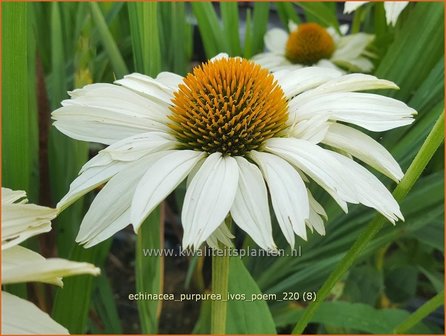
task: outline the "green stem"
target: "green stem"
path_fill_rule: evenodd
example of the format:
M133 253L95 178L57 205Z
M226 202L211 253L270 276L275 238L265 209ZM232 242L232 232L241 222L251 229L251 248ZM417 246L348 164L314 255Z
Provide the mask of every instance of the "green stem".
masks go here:
M386 221L383 216L377 215L367 226L341 261L331 273L317 293L317 299L310 304L292 331L293 334L301 334L321 304L329 294L331 290L351 266L374 236L378 233ZM443 111L434 126L400 183L392 193L397 201L401 201L408 193L420 176L426 166L444 139L444 111Z
M221 300L213 300L211 308L211 334L225 334L226 328L227 302L228 285L229 265L229 256L227 252L227 246L221 251L223 253L216 255L218 251L213 251L212 260L212 293L221 296Z
M351 34L359 33L364 9L360 7L361 8L357 8L354 14L351 30Z
M394 334L401 334L405 333L436 309L444 304L444 290L443 290L420 307L405 320L394 329Z

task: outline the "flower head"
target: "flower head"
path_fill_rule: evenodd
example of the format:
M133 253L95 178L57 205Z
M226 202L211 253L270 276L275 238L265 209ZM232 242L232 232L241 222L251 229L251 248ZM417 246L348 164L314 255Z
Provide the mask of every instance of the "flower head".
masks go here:
M296 235L307 239L307 227L321 234L325 233L323 222L326 217L323 207L316 201L307 187L311 178L328 192L346 212L348 203L360 203L376 209L393 222L402 217L398 204L379 180L351 157L357 158L398 182L403 174L397 163L381 145L358 129L345 125L349 123L373 131L383 131L412 123L415 110L394 99L370 93L359 93L355 91L397 87L391 82L360 74L345 75L334 69L311 67L271 74L255 63L239 58L220 56L194 69L186 78L165 71L155 78L133 73L113 84L93 84L71 92L71 99L63 101L62 107L53 112L54 124L60 131L77 139L99 142L109 145L83 167L80 175L71 185L68 193L57 205L62 210L84 194L99 185L106 183L94 200L81 225L77 241L88 247L98 243L131 223L136 231L154 208L187 178L187 187L181 217L184 230L183 245L198 248L205 240L214 247L217 241L228 242L231 234L223 222L228 215L264 249L274 249L269 206L270 201L283 235L292 246Z
M305 23L297 25L291 22L289 25L290 34L281 29L273 28L267 32L264 39L267 52L253 56L253 60L259 64L273 71L314 65L333 68L345 68L351 71L369 72L373 69L373 65L368 57L373 56L370 52L366 51L367 46L373 41L374 37L368 34L360 33L349 35L345 35L347 28L345 25L340 28L345 34L340 36L333 28L325 28L316 23Z
M62 286L62 276L67 276L81 274L99 274L99 269L88 263L72 262L67 260L54 258L48 259L33 251L17 244L32 236L51 230L51 220L56 216L57 210L32 204L27 204L26 193L22 191L16 191L6 188L2 188L2 285L25 282L42 282ZM31 333L48 334L68 334L67 330L52 319L45 313L40 310L32 303L6 292L2 292L2 331L7 334L27 334Z
M387 24L390 25L395 25L397 21L399 16L401 13L409 3L408 1L384 1L384 8L385 8ZM344 13L350 13L354 11L361 6L369 2L370 1L345 1Z

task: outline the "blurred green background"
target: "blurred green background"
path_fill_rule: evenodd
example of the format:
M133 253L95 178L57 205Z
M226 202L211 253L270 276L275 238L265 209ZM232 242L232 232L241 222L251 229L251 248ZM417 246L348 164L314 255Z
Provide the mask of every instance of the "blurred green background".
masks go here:
M2 3L2 185L14 189L27 190L31 202L54 207L66 192L83 164L102 147L70 139L51 127L50 113L67 97L67 91L95 82L109 82L135 71L154 76L161 71L170 71L184 75L196 64L221 52L248 58L263 50L263 37L267 29L275 26L287 29L288 21L300 22L311 21L328 27L350 22L352 32L364 31L377 35L371 49L379 56L374 60L376 76L394 81L401 89L383 94L402 100L419 112L412 126L373 136L391 152L405 172L444 108L444 3L412 3L404 10L395 27L386 25L383 3L368 4L351 15L342 15L343 3L317 2L290 3L210 2L134 3L110 2ZM209 291L210 262L207 258L142 257L141 247L179 248L181 240L180 211L185 188L181 186L147 222L137 240L130 228L93 248L86 250L74 242L80 222L94 196L92 192L62 213L53 224L53 232L31 241L28 245L46 255L93 262L103 270L100 277L82 276L66 279L64 289L35 284L10 288L17 294L30 298L73 333L209 333L209 302L138 302L128 300L128 294L136 292L195 293ZM406 221L395 226L387 223L313 316L305 333L389 333L415 310L444 288L444 150L442 145L408 196L401 205ZM318 289L375 214L362 206L351 206L347 216L320 190L313 187L321 204L325 204L329 217L326 236L310 235L308 242L298 239L303 255L299 257L254 257L230 260L230 291L240 293L314 292ZM229 302L227 333L289 333L309 303L300 300L289 301ZM443 334L443 311L438 309L407 332ZM236 247L256 247L242 232L237 231ZM287 244L279 232L275 232L275 241L285 249ZM394 185L383 179L392 190Z

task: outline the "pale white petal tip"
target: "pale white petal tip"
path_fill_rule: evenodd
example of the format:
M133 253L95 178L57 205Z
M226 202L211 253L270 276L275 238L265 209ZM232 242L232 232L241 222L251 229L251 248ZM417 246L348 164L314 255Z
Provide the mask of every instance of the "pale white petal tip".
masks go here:
M210 59L211 62L225 58L229 58L229 55L226 53L220 53Z

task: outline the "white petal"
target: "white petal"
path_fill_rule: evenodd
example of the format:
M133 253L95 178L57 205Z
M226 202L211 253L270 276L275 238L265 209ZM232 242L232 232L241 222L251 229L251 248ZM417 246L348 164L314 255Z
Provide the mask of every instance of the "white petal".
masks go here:
M106 111L124 114L125 115L138 116L151 119L162 122L166 122L166 117L169 113L169 109L170 99L167 102L144 98L131 90L117 85L109 84L91 84L70 93L71 99L62 101L62 106L73 106L98 108Z
M106 239L125 227L130 224L130 206L132 198L138 182L152 163L164 155L164 152L151 154L134 163L111 178L110 180L94 199L90 207L81 224L76 242L83 244L87 244L86 247L92 246ZM102 233L107 231L107 236ZM101 239L96 238L99 234Z
M55 334L69 334L67 329L55 321L46 313L42 311L32 303L6 292L2 291L2 334L6 335L25 334L25 335L34 334L48 335Z
M4 204L11 204L16 202L20 200L22 203L23 201L27 202L26 196L26 192L25 191L17 190L13 190L8 188L2 187L1 196L1 203Z
M274 28L266 32L264 39L265 46L267 50L272 52L274 53L278 53L284 55L285 53L285 49L288 38L288 36L287 32L281 29L275 28Z
M324 143L342 150L358 158L384 174L398 182L404 175L399 165L389 152L379 143L367 135L353 128L337 123L330 124L330 126L323 142Z
M287 98L291 98L303 92L316 87L334 78L339 78L342 74L339 70L317 67L308 67L290 71L283 71L273 74L279 83Z
M61 277L84 274L98 275L101 271L92 264L81 262L75 262L63 259L54 258L46 259L37 253L21 246L15 246L2 252L2 284L7 284L27 282L42 282L62 286Z
M299 99L301 103L308 101L312 98L323 94L341 92L349 92L370 90L377 89L398 89L397 85L391 81L380 79L374 76L365 74L347 74L328 81L311 90L306 92L299 96Z
M237 225L243 230L261 247L266 250L276 248L272 235L272 231L267 192L266 186L262 175L259 169L256 165L250 163L242 157L235 157L240 170L239 181L236 196L233 204L231 208L231 215Z
M331 120L338 120L354 124L372 131L383 131L410 124L414 121L413 116L417 112L400 101L387 97L374 94L349 92L345 93L334 93L323 94L309 98L298 96L292 99L289 105L289 109L295 113L296 117L301 120L308 119L317 115L326 116Z
M356 203L354 191L344 179L342 169L338 161L327 154L325 150L318 146L304 140L297 139L273 138L266 141L266 150L281 157L303 171L307 175L309 176L329 193L341 207L346 212L347 208L346 202Z
M398 204L392 195L378 178L377 178L366 169L354 161L336 152L327 151L330 155L341 163L345 176L350 179L350 183L355 189L357 200L362 204L375 209L386 217L393 224L400 219L404 220Z
M350 13L354 11L361 6L370 1L346 1L344 5L344 13Z
M238 185L239 169L235 159L231 157L223 157L219 152L209 155L191 182L186 192L182 212L182 223L184 228L183 247L193 246L197 248L219 227L226 217L233 203Z
M83 166L81 170L81 174L71 183L69 191L57 205L60 212L88 192L107 181L116 174L130 165L132 161L138 160L151 153L174 148L176 143L171 135L159 132L150 132L141 134L121 140L101 151L92 159Z
M315 200L313 196L309 190L306 191L308 191L308 195L310 207L310 216L306 223L311 229L315 229L317 233L321 235L325 235L325 232L324 219L327 220L327 215L325 211L321 205Z
M58 212L54 209L32 204L23 204L18 203L14 204L2 204L2 250L7 249L18 244L31 237L41 233L47 232L51 230L51 220L55 218Z
M399 16L404 9L409 3L408 1L384 1L384 6L386 13L387 24L390 25L395 25L397 21Z
M204 156L203 152L188 150L178 150L168 152L162 157L151 165L139 182L134 193L131 208L131 221L134 227L135 232L137 232L141 224L159 203L163 200L183 181L200 159Z
M115 81L115 83L121 85L126 88L131 90L136 93L142 96L151 100L155 100L164 104L170 104L170 102L173 97L173 92L178 88L174 86L172 80L165 81L167 80L164 80L168 77L173 80L173 77L165 74L161 75L157 75L161 77L154 79L150 77L142 74L136 73L127 75L122 79Z
M177 74L170 72L165 71L160 73L159 73L156 78L157 81L162 84L169 88L172 92L174 92L178 90L178 86L183 82L184 78L181 76Z
M52 113L53 119L57 120L52 124L60 131L66 135L75 139L94 142L102 143L107 145L128 137L151 131L162 131L166 132L169 128L166 124L154 120L149 117L143 117L140 115L134 115L123 113L107 111L103 109L94 107L68 105L58 109Z
M279 71L283 69L283 68L287 68L291 67L293 69L302 67L299 65L294 65L288 61L284 55L271 52L261 53L256 55L252 57L252 61L273 72Z
M284 160L277 156L267 153L255 151L251 151L250 156L259 166L268 185L274 210L279 224L285 237L292 247L294 246L294 235L292 231L304 239L307 237L306 232L305 222L309 217L309 205L306 187L300 176L293 167Z
M231 239L235 238L229 230L225 223L222 223L209 237L206 241L207 243L211 248L219 250L220 248L219 243L223 244L225 246L229 247L233 247L233 245Z
M356 58L364 54L367 47L372 43L374 39L374 35L363 33L357 33L340 37L336 45L336 49L331 58L331 60L348 60Z
M325 137L329 127L330 123L327 122L328 118L325 116L314 116L316 117L298 122L294 125L291 125L287 131L288 137L294 137L311 142L311 143L316 144L322 141Z
M217 61L217 60L229 58L229 55L226 53L220 53L210 59L211 62Z

